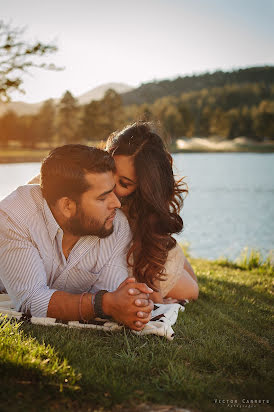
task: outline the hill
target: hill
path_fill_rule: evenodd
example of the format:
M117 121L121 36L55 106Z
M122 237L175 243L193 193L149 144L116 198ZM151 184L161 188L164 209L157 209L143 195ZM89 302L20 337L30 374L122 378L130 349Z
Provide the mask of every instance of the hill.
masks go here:
M117 93L121 94L132 91L133 87L130 86L122 83L108 83L97 87L77 97L78 102L80 105L89 103L93 100L101 100L104 96L105 92L109 89L114 89Z
M120 83L107 83L94 88L83 94L77 97L76 98L80 105L88 103L93 100L98 100L102 99L105 93L109 89L113 89L119 94L131 91L134 89L132 87L126 84ZM30 115L37 114L42 105L43 105L44 101L32 104L19 101L11 102L7 104L0 103L0 117L5 113L10 110L14 111L18 116L25 115ZM61 99L54 99L54 102L57 104Z
M230 72L217 71L213 73L206 73L198 75L179 77L174 80L164 80L156 82L152 82L143 84L139 87L122 95L124 105L138 104L137 105L145 103L151 104L161 97L170 96L179 96L183 93L198 91L205 89L209 89L218 87L222 87L233 84L243 85L249 83L264 83L266 87L271 84L274 84L274 66L265 66L263 67L252 67L244 69L241 69Z

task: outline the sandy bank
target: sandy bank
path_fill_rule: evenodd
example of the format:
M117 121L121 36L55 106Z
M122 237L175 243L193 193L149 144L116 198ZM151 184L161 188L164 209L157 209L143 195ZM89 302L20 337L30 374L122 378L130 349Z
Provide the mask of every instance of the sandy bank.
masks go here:
M257 142L253 140L249 139L245 137L239 137L232 140L219 140L211 138L201 138L196 137L192 138L183 138L177 140L177 151L190 152L274 152L274 140L266 140L262 142Z

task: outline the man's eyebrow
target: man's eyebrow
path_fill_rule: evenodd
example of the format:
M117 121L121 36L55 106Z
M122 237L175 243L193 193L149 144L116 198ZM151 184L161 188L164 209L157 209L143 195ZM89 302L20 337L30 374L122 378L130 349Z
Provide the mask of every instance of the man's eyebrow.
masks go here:
M129 178L125 176L121 176L119 177L127 180L134 184L136 184L134 181Z
M101 197L105 196L110 193L113 192L116 186L115 184L112 189L109 190L104 192L97 196L97 199Z

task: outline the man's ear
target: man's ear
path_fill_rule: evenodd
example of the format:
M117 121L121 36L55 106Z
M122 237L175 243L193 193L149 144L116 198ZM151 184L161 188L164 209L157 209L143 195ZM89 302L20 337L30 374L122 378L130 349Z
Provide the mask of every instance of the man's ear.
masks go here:
M77 208L76 203L75 201L67 197L63 197L59 199L58 199L56 205L59 211L62 215L64 217L67 219L73 217L76 213Z

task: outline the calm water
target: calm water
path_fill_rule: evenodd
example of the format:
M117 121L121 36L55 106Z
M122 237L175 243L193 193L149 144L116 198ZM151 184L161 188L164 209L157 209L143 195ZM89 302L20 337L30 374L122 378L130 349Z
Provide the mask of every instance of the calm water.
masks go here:
M242 249L247 246L259 249L265 254L274 247L274 154L244 154L174 154L175 173L181 176L185 176L189 187L189 193L185 201L182 214L184 221L184 231L178 238L182 241L190 242L191 255L213 259L224 255L230 258L236 258ZM40 163L27 163L25 164L14 164L0 165L0 200L19 185L23 184L39 172Z

